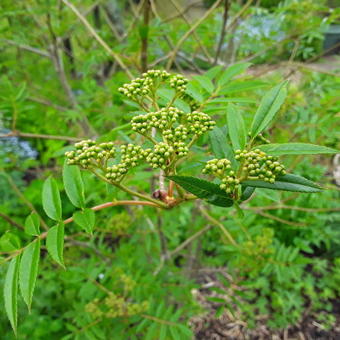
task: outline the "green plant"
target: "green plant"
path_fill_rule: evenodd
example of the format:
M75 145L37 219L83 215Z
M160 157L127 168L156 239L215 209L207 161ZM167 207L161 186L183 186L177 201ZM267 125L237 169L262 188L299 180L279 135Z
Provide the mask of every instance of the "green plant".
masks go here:
M226 115L227 133L215 127L216 123L204 110L219 111L219 103L226 99L224 95L232 90L233 78L247 68L250 64L237 64L223 71L219 66L189 82L182 75L173 75L163 71L149 71L120 89L123 94L140 106L140 110L131 120L131 126L136 142L125 145L118 142L99 142L88 140L77 143L74 150L66 152L67 162L64 166L63 180L66 193L70 201L78 209L71 218L63 219L61 199L57 182L51 176L45 181L42 190L42 202L44 211L55 225L49 229L36 212L27 217L25 224L25 234L35 238L22 248L17 236L9 231L0 238L1 249L9 254L4 261L10 261L4 283L5 295L5 310L15 332L17 327L17 299L19 287L24 300L30 309L39 265L41 241L46 239L46 248L52 259L65 267L64 255L65 225L74 222L87 233L93 234L95 224L95 211L117 206L140 206L156 208L160 211L179 208L185 202L201 199L212 205L225 208L235 206L241 219L243 215L242 202L250 200L255 190L262 188L274 190L309 193L321 193L321 187L310 180L298 175L288 174L276 157L284 155L317 154L331 154L336 152L333 148L304 143L291 143L273 144L262 135L281 107L286 96L287 82L279 84L264 95L249 125L245 121L239 108L234 104L229 104ZM95 298L86 309L96 317L123 317L129 319L147 311L147 302L143 300L139 303L130 302L131 280L122 273L118 275L123 285L103 299ZM105 183L139 200L114 200L87 209L84 182L79 167L88 171ZM240 252L240 259L259 255L266 264L265 268L272 266L267 258L272 252L272 232L263 229L264 234L256 237L255 242L246 242ZM159 169L159 189L150 194L141 193L125 185L133 176L128 176L146 168ZM204 174L213 176L212 181L184 175L196 153L201 156L209 133L215 158L200 163ZM176 328L151 326L154 335L164 338L169 331L174 338L179 331L186 335L190 330L176 323L180 315L176 313L170 324ZM290 247L276 247L278 261L294 261ZM206 217L219 228L232 245L236 243L230 232L203 209ZM158 225L163 263L171 258L165 247L165 236L162 227ZM157 311L156 322L159 315L170 313L161 303ZM142 330L145 323L139 321L138 331ZM238 84L247 86L247 80ZM46 231L40 232L41 223ZM193 175L198 170L189 170ZM165 190L165 180L169 181Z

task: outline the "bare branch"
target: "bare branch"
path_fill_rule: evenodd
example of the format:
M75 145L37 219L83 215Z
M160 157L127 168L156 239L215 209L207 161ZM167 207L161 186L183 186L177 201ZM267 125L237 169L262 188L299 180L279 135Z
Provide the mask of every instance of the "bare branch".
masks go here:
M219 6L222 1L223 0L217 0L203 16L193 24L189 30L182 37L178 42L174 49L170 54L168 62L166 68L168 70L171 68L174 61L179 50L184 42L195 30L215 9Z
M21 132L16 130L17 131L13 131L6 134L0 134L0 138L16 137L33 138L43 139L60 140L68 141L72 142L76 142L82 140L82 138L72 137L67 136L51 135L40 134L26 133Z
M120 66L126 73L131 80L133 76L127 67L118 54L115 53L108 45L97 33L87 20L78 10L75 6L68 1L66 0L62 0L62 2L72 10L87 29L89 32L96 40L106 51Z

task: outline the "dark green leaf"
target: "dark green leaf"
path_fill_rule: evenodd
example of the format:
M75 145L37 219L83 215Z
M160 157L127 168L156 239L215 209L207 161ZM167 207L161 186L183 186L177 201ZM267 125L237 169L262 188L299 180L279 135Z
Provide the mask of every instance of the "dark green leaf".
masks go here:
M289 155L312 154L334 154L340 152L340 151L328 147L305 143L285 143L281 144L268 144L262 145L255 147L271 155L277 156L284 155Z
M168 178L178 184L186 190L199 198L204 199L209 203L213 205L224 207L229 207L233 205L233 200L228 196L226 192L220 189L219 185L197 178L189 176L169 176Z
M40 234L40 219L36 212L33 212L26 218L25 223L25 233L29 235L35 236Z
M231 140L233 147L234 150L243 150L245 146L247 138L246 133L244 121L242 116L240 112L236 106L232 104L228 104L227 115L227 123L230 140Z
M19 281L21 293L23 298L27 305L30 311L32 299L37 277L40 254L40 239L38 238L37 240L32 242L27 246L23 252L20 263L19 276Z
M242 181L242 185L246 186L270 189L277 190L290 191L297 192L310 193L314 193L322 191L322 190L318 185L311 181L303 177L296 175L290 174L286 174L288 175L279 176L273 184L264 181L258 180L252 180Z
M250 187L242 186L242 193L240 199L242 201L244 201L250 198L254 192L256 188L254 187Z
M59 192L56 181L51 177L49 177L49 178L45 180L43 187L42 198L43 207L47 215L52 219L58 221L60 221L62 217L61 202Z
M5 308L8 318L16 335L17 325L17 307L18 287L19 267L20 259L20 255L13 258L10 263L8 267L4 283L4 302Z
M87 232L92 234L95 223L95 214L93 210L89 209L86 209L82 211L78 211L73 214L73 217L76 224L78 225Z
M65 160L63 171L63 180L66 193L68 197L73 205L79 208L84 208L85 206L84 186L80 170L78 166L72 165L67 165L67 163Z
M211 148L214 155L218 158L226 158L232 161L234 158L232 150L227 141L226 135L223 132L221 128L217 127L215 127L209 134Z
M264 130L273 119L275 115L280 108L284 101L287 93L286 86L287 82L285 81L278 85L273 88L268 92L265 95L262 99L260 104L254 117L253 120L250 133L251 133L251 137L254 137Z
M221 87L228 83L232 78L241 73L245 71L251 64L252 63L237 63L239 64L235 64L229 67L223 72L218 81L217 84Z
M64 267L63 253L64 243L64 223L60 223L55 226L49 229L48 232L46 240L46 245L48 252L51 256L53 260L54 260L62 266Z

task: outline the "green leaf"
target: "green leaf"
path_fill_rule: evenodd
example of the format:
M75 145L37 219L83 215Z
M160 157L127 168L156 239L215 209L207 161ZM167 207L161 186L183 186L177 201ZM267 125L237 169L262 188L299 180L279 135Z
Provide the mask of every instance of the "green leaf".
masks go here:
M8 267L4 283L4 302L5 308L7 315L15 334L17 329L17 308L18 286L18 276L19 271L20 255L13 258L10 263Z
M228 130L230 139L232 143L234 151L235 150L243 150L245 146L247 139L244 121L242 116L240 112L236 106L232 104L228 104L227 118Z
M20 263L19 276L19 282L21 293L26 304L27 304L29 311L31 308L32 298L38 272L38 268L40 255L40 239L38 238L37 240L32 242L27 246L23 252Z
M35 236L40 234L40 219L37 213L33 212L26 218L25 223L25 233L32 236Z
M47 215L52 219L58 221L60 221L62 217L62 213L60 196L57 185L56 181L51 177L49 177L49 178L45 180L43 187L42 195L42 199L43 207Z
M242 186L242 193L240 199L242 201L244 201L250 198L254 192L256 188L254 187L250 187Z
M63 171L63 180L66 193L68 197L73 205L79 208L84 208L85 206L84 185L79 167L74 165L67 165L67 163L65 160Z
M280 108L284 101L287 93L286 87L287 81L285 81L278 85L273 88L268 92L265 95L262 99L257 111L255 114L252 124L250 133L252 138L254 137L264 130L273 119L275 115Z
M340 152L340 151L325 146L321 146L307 143L285 143L281 144L268 144L262 145L255 147L271 155L276 156L284 155L317 154L334 154Z
M21 244L20 239L17 235L9 231L7 231L1 236L0 241L0 251L7 252L11 252L16 250L20 248Z
M213 154L218 158L226 158L230 160L234 159L233 153L231 148L227 142L227 139L221 128L217 127L215 127L210 133L209 131L210 144Z
M95 214L93 210L89 209L86 209L82 211L78 211L73 214L73 218L76 224L78 225L87 232L92 234L95 223Z
M62 266L64 267L63 253L64 241L64 224L60 222L60 223L53 227L48 230L46 241L46 245L48 252L51 256L53 260L54 260Z
M211 80L207 77L202 75L197 75L199 76L194 76L193 79L195 79L200 85L203 89L205 89L210 95L214 90L214 86Z
M200 93L200 88L198 88L194 82L190 81L187 85L186 93L191 96L195 100L199 102L202 102L204 99L201 92Z
M218 81L217 84L221 87L228 83L232 78L239 74L244 72L251 64L252 63L237 63L239 64L235 64L229 67L223 72Z
M256 103L257 101L253 99L249 98L239 97L233 97L223 98L219 97L209 101L210 102L206 105L208 106L212 104L214 105L217 104L226 104L231 102L232 103Z
M218 66L215 66L210 69L206 72L203 74L207 77L212 80L220 74L223 68L221 65L216 65Z
M239 92L243 92L248 90L252 90L260 88L261 88L268 85L262 81L254 80L250 80L252 81L233 81L228 84L222 88L219 92L220 95L231 94L229 93Z
M242 184L244 186L263 188L275 190L279 190L296 192L309 193L315 193L323 190L315 183L301 176L296 175L292 174L287 174L282 176L278 176L273 184L264 181L258 180L251 180L243 181Z
M168 176L169 179L175 182L189 192L195 195L201 199L205 199L209 203L213 205L224 207L229 207L233 205L233 201L228 194L224 191L220 189L219 185L197 178L189 176Z

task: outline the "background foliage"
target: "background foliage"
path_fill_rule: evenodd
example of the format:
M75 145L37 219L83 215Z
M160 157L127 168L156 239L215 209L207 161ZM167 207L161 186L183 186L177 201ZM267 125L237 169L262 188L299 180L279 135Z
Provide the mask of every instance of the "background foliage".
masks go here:
M300 141L339 149L339 100L340 82L335 70L322 68L312 63L323 55L322 42L329 25L338 21L338 8L323 1L207 1L198 6L169 0L167 9L155 1L18 1L2 0L0 7L1 54L0 99L0 218L1 286L8 266L7 255L31 240L23 231L26 217L33 211L44 217L41 196L44 181L52 174L60 191L64 218L71 217L75 210L63 189L62 170L65 152L78 140L94 137L102 141L121 140L128 143L132 138L128 123L138 110L134 104L119 94L118 88L131 78L150 68L166 69L189 76L192 91L203 100L210 98L205 111L214 117L222 135L227 133L226 106L231 103L238 106L248 129L259 101L265 92L284 79L290 79L287 98L275 122L265 137L278 143ZM96 213L93 237L73 222L65 227L65 270L53 262L43 246L37 283L31 313L27 313L23 301L19 300L18 339L42 339L49 335L52 339L108 339L114 334L116 339L190 339L195 332L198 339L200 324L207 314L216 319L227 316L229 322L241 322L243 329L257 329L261 324L277 334L311 320L320 325L313 334L319 338L327 331L336 332L336 301L340 296L339 190L332 176L333 165L329 156L284 156L285 167L322 185L327 190L310 195L286 193L257 189L254 199L244 204L244 218L231 209L189 203L158 215L153 208L116 207ZM99 182L90 174L83 173L86 207L127 196ZM214 154L228 154L229 150L211 136L200 141L191 160L193 167L181 169L181 175L198 175L207 150L212 150ZM208 85L227 67L242 62L254 63L247 71L241 69L225 81L222 101L214 100ZM150 194L157 189L157 173L136 171L127 184ZM0 313L0 332L3 339L15 339L5 313ZM167 261L162 256L162 246L159 240L159 227L165 235L167 249L174 255ZM211 216L231 234L236 246L211 222ZM202 235L181 250L176 247L202 229ZM112 313L122 307L130 313Z

